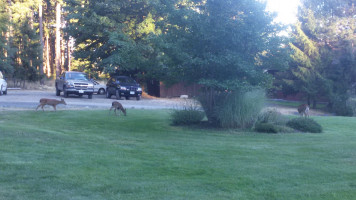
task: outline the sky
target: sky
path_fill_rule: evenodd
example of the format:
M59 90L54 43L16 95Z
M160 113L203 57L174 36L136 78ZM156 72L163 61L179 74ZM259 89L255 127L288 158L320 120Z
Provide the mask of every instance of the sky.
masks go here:
M275 18L276 22L280 22L286 24L291 24L295 22L296 22L297 18L296 17L298 10L299 0L266 0L267 2L267 11L277 12L278 14L277 18L276 19Z

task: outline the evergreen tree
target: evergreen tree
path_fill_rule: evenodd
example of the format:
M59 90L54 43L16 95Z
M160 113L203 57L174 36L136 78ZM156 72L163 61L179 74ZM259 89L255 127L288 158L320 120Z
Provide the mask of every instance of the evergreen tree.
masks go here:
M14 2L12 11L13 15L13 41L12 46L17 50L13 60L15 69L14 73L14 77L20 79L24 81L27 80L34 81L39 79L39 73L38 68L41 61L39 53L40 53L40 48L39 37L36 32L36 28L38 28L34 26L34 22L33 18L34 14L33 8L34 10L37 6L34 1L16 1Z
M349 91L351 91L356 82L356 50L355 46L356 40L356 35L355 2L352 0L306 0L302 2L304 7L309 9L315 17L314 23L305 23L304 29L312 30L315 37L313 39L319 44L321 52L321 59L325 70L323 74L324 79L328 80L329 86L328 92L326 94L329 100L329 105L332 110L342 115L348 115L349 113L346 105L346 101L349 97ZM300 12L300 16L307 16L306 12ZM308 28L314 25L314 29Z
M0 71L7 74L12 74L13 72L13 66L11 58L13 56L14 52L14 51L9 44L10 40L9 25L10 27L10 20L9 11L8 13L9 6L6 0L0 0Z
M289 88L293 88L293 91L303 93L306 97L309 105L310 104L313 99L313 106L315 109L318 97L325 93L327 81L325 79L322 74L324 69L321 59L320 50L318 43L311 39L314 35L312 34L314 26L309 29L302 30L302 23L298 22L295 26L292 36L294 40L290 43L290 47L292 50L291 56L292 60L289 73L284 79L284 81ZM308 16L311 17L304 22L304 24L313 21L313 16ZM306 35L307 31L311 36Z

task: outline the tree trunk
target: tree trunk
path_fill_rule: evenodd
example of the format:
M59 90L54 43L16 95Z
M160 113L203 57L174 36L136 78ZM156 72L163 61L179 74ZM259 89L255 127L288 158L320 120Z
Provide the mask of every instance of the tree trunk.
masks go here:
M40 63L39 67L40 75L40 84L43 85L44 85L44 79L43 81L44 76L43 61L44 61L43 56L44 49L43 32L43 23L42 6L42 2L40 2L39 5L39 24L40 40L41 45L40 52Z
M8 30L6 34L7 36L7 51L8 51L10 52L6 52L5 57L9 60L11 59L13 55L11 55L12 35L13 37L12 28L12 12L11 8L12 4L11 0L7 0L8 6L9 22Z
M67 43L67 59L68 71L71 71L71 47L72 45L71 46L72 42L71 44L72 41L70 37Z
M59 2L57 0L56 5L56 35L55 52L56 73L56 78L60 78L59 77L61 73L61 52L60 37L61 19L61 6Z
M315 109L316 109L317 102L314 98L313 103L313 104L312 108Z
M67 66L66 63L67 65L65 58L65 53L66 43L67 41L63 38L60 40L62 41L61 46L61 60L62 66L61 70L63 71L67 70Z
M49 34L47 34L46 39L46 74L48 78L51 77L51 73L52 73L51 69L50 60L50 49L49 36L50 38Z

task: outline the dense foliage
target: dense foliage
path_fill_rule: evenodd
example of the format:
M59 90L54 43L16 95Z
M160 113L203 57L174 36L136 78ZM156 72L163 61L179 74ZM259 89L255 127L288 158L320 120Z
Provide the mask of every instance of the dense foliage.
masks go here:
M312 119L310 118L306 118L298 117L300 118L295 118L290 120L287 122L287 126L288 126L299 131L304 132L317 133L321 133L322 131L322 126Z
M258 62L271 55L282 43L275 42L276 36L280 27L271 23L273 18L265 12L265 6L259 2L247 0L243 1L209 1L193 1L189 4L182 5L178 8L172 8L171 13L162 24L162 30L165 30L161 36L157 47L160 51L158 55L160 66L164 71L167 80L174 81L180 81L200 83L205 86L214 88L219 91L230 90L234 90L248 86L263 86L268 85L270 80L264 70L266 69L262 62Z
M276 77L284 80L284 93L300 93L304 94L309 104L313 103L313 107L316 107L316 102L325 99L329 102L329 108L334 112L340 115L349 115L351 109L346 103L350 96L355 91L356 75L356 53L354 45L356 41L356 35L355 28L356 20L354 16L355 10L354 1L350 0L304 0L299 10L299 21L295 26L292 36L293 40L290 46L293 52L289 70Z
M112 1L108 2L103 0L97 1L86 1L72 0L67 2L68 4L67 8L70 14L67 16L69 24L67 31L69 35L75 38L75 42L76 50L74 56L79 60L88 61L90 64L88 68L92 71L103 71L108 73L112 73L118 71L126 73L138 73L142 67L145 60L144 56L151 48L143 41L148 34L156 32L151 13L153 8L149 5L147 0L134 1Z

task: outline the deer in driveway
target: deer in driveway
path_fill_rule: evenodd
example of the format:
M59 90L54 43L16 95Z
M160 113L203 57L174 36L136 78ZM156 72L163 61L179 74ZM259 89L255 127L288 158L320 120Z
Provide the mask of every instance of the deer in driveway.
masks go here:
M53 107L56 112L56 107L58 104L62 104L67 105L63 98L62 97L61 101L54 99L41 98L40 100L40 104L37 106L36 111L37 111L40 106L44 112L44 108L42 108L46 105L54 106Z
M298 110L299 114L303 117L303 116L305 117L309 117L309 112L310 108L308 104L302 104L298 106Z
M121 103L120 103L117 101L113 101L112 103L112 107L111 107L109 112L111 112L112 109L114 109L115 115L117 115L116 110L119 110L119 112L121 111L126 117L126 109L124 109L124 108ZM120 113L119 114L120 116Z

